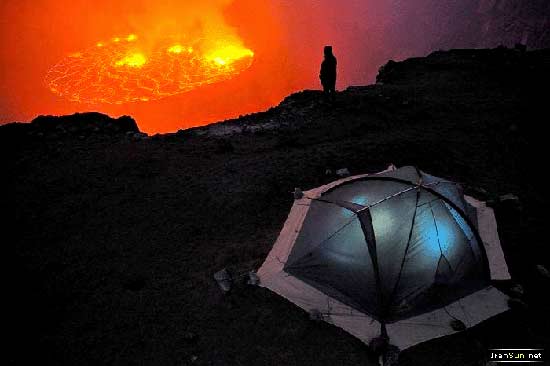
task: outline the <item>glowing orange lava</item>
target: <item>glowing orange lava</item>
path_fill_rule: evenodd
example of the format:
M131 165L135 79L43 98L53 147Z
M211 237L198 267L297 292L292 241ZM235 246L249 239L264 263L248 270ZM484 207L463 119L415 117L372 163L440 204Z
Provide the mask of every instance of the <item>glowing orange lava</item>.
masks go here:
M100 103L119 104L130 102L155 100L189 91L203 85L215 83L232 78L251 66L254 56L253 51L243 46L236 40L219 40L207 42L203 39L191 40L168 38L157 41L151 47L151 42L139 42L143 39L134 33L123 37L114 37L108 42L103 41L97 42L95 46L69 55L50 69L45 78L46 83L52 92L71 101L87 103Z

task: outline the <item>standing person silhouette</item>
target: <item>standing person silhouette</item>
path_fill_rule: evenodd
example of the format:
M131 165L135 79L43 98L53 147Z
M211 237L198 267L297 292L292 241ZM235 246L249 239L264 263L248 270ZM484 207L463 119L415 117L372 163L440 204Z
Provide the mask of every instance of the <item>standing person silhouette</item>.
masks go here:
M320 75L319 74L320 79L325 95L329 95L334 98L336 79L336 71L337 61L335 57L332 52L332 46L324 46L324 59L321 64Z

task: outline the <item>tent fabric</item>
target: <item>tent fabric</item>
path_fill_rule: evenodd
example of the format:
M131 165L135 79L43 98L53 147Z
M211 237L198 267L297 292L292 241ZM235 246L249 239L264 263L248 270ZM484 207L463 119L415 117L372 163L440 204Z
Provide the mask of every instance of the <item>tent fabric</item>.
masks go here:
M457 318L469 326L507 309L504 295L490 285L491 276L495 274L499 279L509 277L496 230L496 224L492 210L482 203L470 197L465 198L459 185L421 172L412 166L394 170L387 170L378 174L349 177L303 193L304 197L295 201L288 218L274 246L258 273L262 285L281 295L307 311L320 311L326 321L341 327L365 342L380 334L380 324L384 325L397 347L404 348L424 340L454 332L447 321ZM417 335L408 337L400 334L416 322ZM467 309L482 300L485 304L485 311ZM460 310L450 317L448 309ZM438 326L428 325L435 320Z

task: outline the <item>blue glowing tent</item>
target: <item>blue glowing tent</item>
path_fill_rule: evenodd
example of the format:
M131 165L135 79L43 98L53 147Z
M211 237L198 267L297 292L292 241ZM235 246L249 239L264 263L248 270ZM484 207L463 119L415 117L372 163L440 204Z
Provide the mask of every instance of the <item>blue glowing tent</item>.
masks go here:
M422 341L457 331L456 323L470 326L508 309L506 296L490 285L492 279L508 279L509 275L499 241L493 211L483 203L465 195L459 184L427 174L414 167L404 167L399 169L390 169L377 174L349 177L304 193L297 198L278 239L258 274L262 284L324 320L341 327L367 343L381 335L389 337L391 343L403 349Z

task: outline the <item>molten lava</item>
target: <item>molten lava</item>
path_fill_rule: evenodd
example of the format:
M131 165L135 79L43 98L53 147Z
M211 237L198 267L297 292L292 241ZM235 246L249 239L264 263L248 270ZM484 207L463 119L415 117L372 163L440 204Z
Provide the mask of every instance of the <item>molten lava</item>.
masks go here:
M86 50L71 54L59 62L48 71L45 81L52 92L71 101L96 104L100 103L119 104L130 102L155 100L189 91L203 85L215 83L232 78L248 68L252 63L254 55L253 51L243 46L239 40L229 39L207 40L201 38L193 40L179 39L172 37L146 42L135 34L131 34L124 37L114 37L108 42L101 41Z
M143 66L146 62L146 59L144 55L140 53L133 53L126 56L120 60L115 62L115 66L124 66L135 67L139 67Z
M391 52L380 52L389 48L389 41L382 36L385 22L394 35L396 20L386 16L395 13L387 0L347 0L337 7L328 0L311 1L307 0L280 1L266 0L201 0L197 1L163 0L20 0L16 1L0 1L0 12L6 21L0 23L0 99L0 124L15 121L29 121L41 114L63 115L78 112L97 111L115 117L128 114L136 120L141 131L152 133L171 132L269 109L295 91L320 88L318 76L324 45L332 44L338 60L338 90L344 89L348 85L360 85L374 80L378 67L394 56Z

